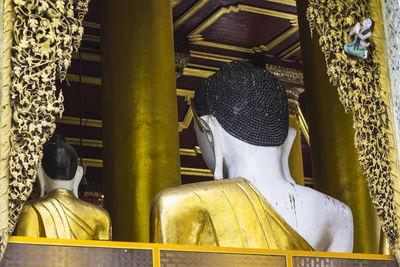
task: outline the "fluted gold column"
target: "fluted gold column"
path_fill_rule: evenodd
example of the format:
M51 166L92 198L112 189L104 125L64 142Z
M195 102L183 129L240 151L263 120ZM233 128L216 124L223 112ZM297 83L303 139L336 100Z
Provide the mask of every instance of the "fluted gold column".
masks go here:
M149 242L149 223L151 200L160 190L180 184L177 110L175 84L172 17L170 1L160 0L102 0L102 29L103 106L104 172L105 205L112 218L113 240Z
M308 107L311 147L313 170L316 189L342 201L350 207L353 213L355 234L354 243L354 252L369 253L379 253L379 236L380 232L378 220L370 199L366 183L358 160L354 142L354 131L352 127L352 114L345 114L344 109L339 101L337 90L329 81L326 71L326 64L318 42L319 35L315 32L311 40L309 27L306 17L306 7L309 1L297 0L304 72L305 91Z

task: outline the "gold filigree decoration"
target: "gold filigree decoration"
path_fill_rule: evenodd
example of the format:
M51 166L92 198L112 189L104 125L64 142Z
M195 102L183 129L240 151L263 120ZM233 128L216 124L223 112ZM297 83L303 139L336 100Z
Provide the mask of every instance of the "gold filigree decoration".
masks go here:
M311 31L316 30L320 36L319 43L326 60L328 76L331 82L338 87L339 98L347 113L353 113L353 127L355 131L355 144L358 151L358 158L367 182L371 198L381 222L382 228L394 250L398 242L399 230L396 221L394 202L394 179L391 175L391 163L389 157L389 125L387 105L385 103L385 94L381 81L379 54L373 41L369 47L370 57L366 60L354 58L345 54L343 47L351 39L348 35L352 26L357 22L371 16L371 11L366 0L345 1L341 0L311 0L307 12L307 17L310 25Z
M14 40L12 52L12 71L11 104L12 111L10 167L9 208L10 215L8 228L9 234L13 232L20 212L24 203L32 192L32 185L36 177L36 169L39 165L42 155L42 146L54 132L56 116L61 116L64 109L63 104L63 96L61 92L57 95L55 85L57 74L61 80L65 79L67 70L71 62L72 52L78 50L82 37L83 32L82 21L88 9L88 0L14 0L15 21L14 26Z

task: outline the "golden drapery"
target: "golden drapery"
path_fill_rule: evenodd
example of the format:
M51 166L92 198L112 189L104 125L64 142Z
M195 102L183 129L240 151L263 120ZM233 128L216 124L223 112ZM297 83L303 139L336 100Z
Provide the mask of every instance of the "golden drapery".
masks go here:
M239 178L217 181L197 183L175 187L163 191L154 199L152 213L152 241L158 243L194 245L231 247L276 249L287 250L313 250L311 246L292 228L281 217L269 204L265 199L246 179Z
M383 232L388 239L394 254L398 257L399 233L399 221L398 200L397 161L393 137L391 130L391 122L389 117L390 107L388 103L388 95L389 91L385 69L385 56L383 42L384 38L381 14L380 2L376 0L369 1L363 0L350 1L334 0L321 1L311 0L308 9L308 19L312 30L316 30L320 36L319 42L327 64L327 72L331 82L338 87L339 98L344 107L346 112L353 114L353 126L355 130L355 135L354 139L358 154L359 161L365 175L371 198L381 222ZM349 56L344 52L343 45L351 40L348 34L355 23L361 21L370 16L377 22L371 38L372 43L369 49L370 54L366 60Z
M41 237L65 239L96 240L110 240L111 235L110 231L111 223L108 213L104 210L91 204L80 200L74 196L72 192L66 189L56 189L45 196L39 199L27 202L22 209L18 223L15 230L15 235L34 237Z

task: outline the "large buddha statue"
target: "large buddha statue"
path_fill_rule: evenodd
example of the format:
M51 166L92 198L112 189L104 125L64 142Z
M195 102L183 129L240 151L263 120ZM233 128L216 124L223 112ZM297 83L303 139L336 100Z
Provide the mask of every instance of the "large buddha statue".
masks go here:
M162 243L232 247L257 248L292 250L310 250L344 252L352 252L353 242L353 223L351 211L346 205L335 199L307 187L297 185L289 174L288 159L292 143L297 132L288 126L288 105L285 92L277 78L265 70L256 68L247 63L232 62L207 79L196 92L194 100L195 129L204 160L214 174L215 181L183 185L167 189L159 193L153 200L151 237L153 242Z
M77 155L74 149L66 143L64 139L56 135L48 142L44 145L43 152L42 166L38 170L38 176L40 183L43 196L39 199L27 202L24 206L14 233L20 236L41 237L65 239L104 240L110 240L110 231L111 223L109 215L104 209L78 199L78 187L83 175L83 171L82 167L77 165Z

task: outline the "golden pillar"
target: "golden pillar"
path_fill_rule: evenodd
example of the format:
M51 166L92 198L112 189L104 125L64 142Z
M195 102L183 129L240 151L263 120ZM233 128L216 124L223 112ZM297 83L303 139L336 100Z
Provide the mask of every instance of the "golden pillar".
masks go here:
M306 8L309 1L297 0L304 72L305 91L307 102L307 112L309 116L309 121L313 172L316 189L342 201L351 208L354 219L354 252L365 253L379 253L379 247L380 225L368 193L368 189L359 163L356 149L354 143L354 135L352 114L345 114L343 106L339 101L337 90L329 81L326 71L326 64L318 42L319 35L315 32L311 38L309 26L306 16Z
M149 242L149 222L151 201L160 190L180 184L178 132L173 40L172 14L170 1L160 0L102 0L103 17L102 30L103 106L103 136L104 142L103 155L104 163L103 170L106 208L112 216L113 240Z

